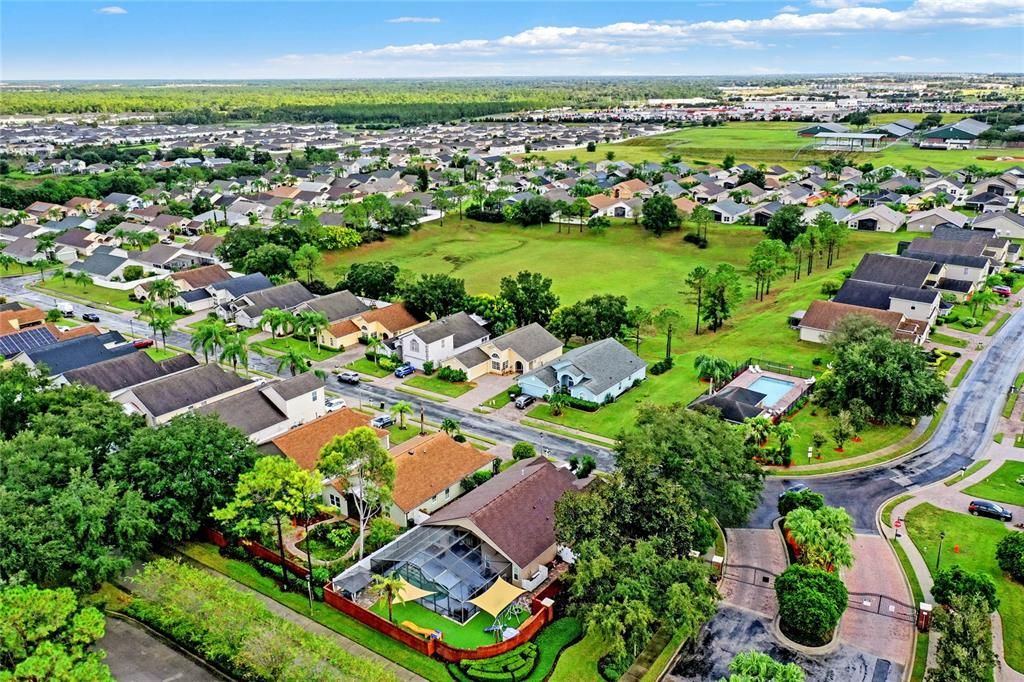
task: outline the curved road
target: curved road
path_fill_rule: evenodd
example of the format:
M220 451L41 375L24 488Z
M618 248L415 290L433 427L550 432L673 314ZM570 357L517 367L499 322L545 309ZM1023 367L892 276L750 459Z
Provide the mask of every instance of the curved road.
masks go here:
M849 473L803 479L824 496L829 504L844 507L852 514L857 533L876 533L876 511L887 499L907 491L944 479L969 463L984 451L991 442L1001 414L1003 401L1024 361L1024 313L1017 311L996 335L990 338L982 337L982 342L988 344L958 388L952 391L945 414L930 440L911 455L899 461ZM776 508L778 495L797 478L769 477L766 481L761 504L748 521L747 527L769 527L778 514Z
M614 464L611 450L532 428L516 423L445 405L370 384L354 386L340 383L333 375L328 381L328 387L352 402L359 400L376 405L383 401L387 406L401 400L411 403L414 408L414 419L418 419L421 408L427 420L437 424L446 418L456 419L466 432L511 445L518 441L529 441L556 458L565 459L577 454L586 453L594 457L600 469L610 471ZM26 285L40 280L38 274L0 278L0 295L47 309L56 307L59 297L28 289ZM83 312L93 312L99 316L101 326L124 333L148 335L152 332L143 320L136 320L130 312L116 313L73 302L75 317L80 320ZM250 351L249 368L273 375L280 375L276 359ZM191 335L178 330L167 333L167 343L181 348L191 348Z

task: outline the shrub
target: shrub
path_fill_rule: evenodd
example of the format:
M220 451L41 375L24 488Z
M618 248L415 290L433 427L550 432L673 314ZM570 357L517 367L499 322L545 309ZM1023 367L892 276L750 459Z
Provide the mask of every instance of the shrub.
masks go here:
M516 461L527 459L536 456L536 451L533 445L527 442L521 441L515 444L512 451L513 457Z
M539 653L537 643L529 642L506 653L488 659L466 660L460 661L459 666L460 671L471 680L479 682L515 682L523 680L531 674L536 666Z
M830 297L835 296L839 291L842 285L842 282L832 280L822 283L820 290L821 294Z
M124 281L133 281L142 278L144 274L144 270L142 266L136 265L128 265L123 270L123 277Z
M465 217L468 219L491 223L501 223L505 222L505 216L500 210L496 211L490 211L484 210L477 206L473 206L465 210Z
M456 433L453 437L453 441L460 443L464 443L467 441L466 436L465 436L461 433Z
M784 517L791 511L800 508L806 508L815 511L824 507L824 499L823 495L811 490L805 490L798 492L792 492L784 494L778 501L778 510L780 515Z
M980 326L981 322L977 318L971 317L967 317L960 321L961 325L967 328L972 328Z
M577 398L568 394L562 394L565 399L565 403L569 406L583 411L594 412L598 410L601 405L595 402Z
M507 395L514 399L516 397L522 394L522 388L517 384L513 384L507 391Z
M393 521L390 518L379 516L370 520L365 540L365 552L370 553L389 543L397 537L401 532L401 528Z
M683 238L685 242L690 243L695 245L701 249L707 248L708 244L708 240L704 238L693 233L688 233Z
M466 382L468 377L464 370L447 367L440 367L437 372L437 377L444 381L455 383Z
M812 360L812 366L813 366L817 367L822 365L824 360L820 357L815 356Z
M650 366L649 370L652 375L659 375L665 373L673 367L674 363L673 359L671 357L667 357L660 360Z
M433 361L428 360L423 363L422 372L423 370L424 375L429 376L433 375L435 371L435 366Z
M1024 533L1012 532L999 541L997 547L996 558L1000 568L1008 573L1017 581L1024 582Z
M988 604L991 612L999 606L999 600L996 594L996 587L992 578L986 574L967 571L960 566L956 565L938 572L931 591L936 602L948 606L954 595L980 595Z
M775 581L775 589L779 605L780 627L786 636L803 645L818 646L827 643L847 606L848 592L841 579L834 574L815 568L795 564L788 567Z

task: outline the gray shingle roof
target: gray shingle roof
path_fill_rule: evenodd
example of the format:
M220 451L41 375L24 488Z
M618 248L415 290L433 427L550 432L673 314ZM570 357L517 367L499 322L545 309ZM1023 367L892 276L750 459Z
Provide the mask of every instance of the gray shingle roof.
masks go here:
M197 409L198 413L206 415L217 415L225 424L237 428L248 436L286 421L287 417L259 390L249 390L214 402Z
M294 377L272 383L266 386L261 390L268 391L274 391L285 400L289 400L310 392L321 389L325 386L323 381L312 372L300 374Z
M133 391L135 395L151 414L159 416L196 404L242 387L248 383L244 379L213 364L207 364L136 387Z
M135 353L139 350L130 344L124 344L124 339L118 332L109 332L101 335L84 336L54 343L48 346L27 351L26 355L37 365L46 364L52 376L124 355ZM108 349L105 344L122 343Z
M925 260L886 254L869 253L864 255L853 274L852 279L889 284L917 287L923 286L933 268L933 264Z
M368 306L348 290L343 290L308 301L299 306L299 310L310 310L324 313L330 322L335 322L369 310Z
M314 298L314 295L310 292L299 282L290 282L285 284L258 291L245 295L245 299L251 303L239 309L251 317L257 317L270 308L290 309Z
M253 273L244 276L226 280L212 284L210 288L216 291L224 291L236 298L240 297L247 294L272 287L273 285L269 278L261 273Z
M103 253L96 252L83 261L72 263L68 268L72 270L85 272L89 274L104 276L108 276L119 267L126 262L126 258Z
M63 373L68 382L91 385L109 393L159 378L197 365L195 358L187 354L181 354L157 363L147 353L132 353Z
M647 367L645 362L614 339L609 338L576 348L526 375L535 377L547 386L552 387L557 384L556 368L582 378L575 386L584 386L594 394L599 394L631 375L642 367Z
M845 282L833 300L834 302L884 310L889 310L892 298L907 300L928 304L935 304L939 294L933 289L925 289L850 279Z
M430 323L422 328L416 329L413 333L424 342L429 344L450 336L453 336L453 347L458 347L474 340L486 337L488 333L486 329L474 320L466 312L458 312Z
M500 349L511 349L526 360L533 360L562 346L562 342L538 323L532 323L512 331L492 340L493 344Z

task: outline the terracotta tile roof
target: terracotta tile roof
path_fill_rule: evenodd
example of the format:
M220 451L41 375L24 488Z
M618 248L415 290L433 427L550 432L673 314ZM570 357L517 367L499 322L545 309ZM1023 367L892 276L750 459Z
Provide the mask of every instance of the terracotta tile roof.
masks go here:
M102 332L95 325L89 324L71 328L65 331L59 331L54 325L46 325L52 327L52 331L54 331L60 341L62 341L87 336L99 336Z
M343 408L327 414L306 424L293 429L272 440L273 444L285 455L307 470L315 469L322 448L336 436L343 435L358 427L370 425L371 417L349 408ZM382 438L387 432L380 429L373 429Z
M486 467L493 461L494 457L481 452L467 443L459 443L446 433L437 433L418 437L391 449L396 470L393 501L403 512L408 513L471 474Z
M9 310L0 312L0 335L12 333L19 331L27 327L40 324L45 320L46 313L37 308L32 307L18 310Z
M599 210L606 208L623 201L622 199L609 196L602 194L598 194L586 198L588 202L594 209Z
M420 320L410 313L402 303L396 303L389 306L369 311L360 315L366 322L377 322L393 333L397 333L403 330L419 324Z
M673 203L676 207L679 210L686 213L691 213L696 206L696 202L684 197L681 197L674 200Z
M231 275L220 265L214 264L177 272L170 275L173 280L185 282L193 289L203 288L212 284L231 279Z
M831 331L843 318L854 314L872 317L895 332L905 320L902 313L895 311L888 311L847 304L821 300L815 300L810 305L800 322L800 326L818 330Z
M633 179L624 181L614 185L614 188L625 188L635 192L642 191L650 188L644 181L637 178Z
M342 337L350 334L359 332L360 330L356 324L350 320L342 320L328 327L327 331L335 337Z

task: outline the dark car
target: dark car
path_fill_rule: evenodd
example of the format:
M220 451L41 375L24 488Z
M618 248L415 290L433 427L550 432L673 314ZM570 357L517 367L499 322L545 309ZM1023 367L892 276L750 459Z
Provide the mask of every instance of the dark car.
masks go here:
M533 396L522 394L515 399L514 403L515 407L522 410L532 404L536 400Z
M795 483L795 484L788 486L779 496L780 499L788 494L794 494L809 490L809 485L802 483Z
M153 339L138 339L133 342L133 346L139 349L143 349L151 347L155 344Z
M403 364L395 369L394 374L396 377L403 378L410 375L414 374L415 370L410 364Z
M82 318L85 321L89 322L98 323L100 320L99 316L95 313L91 313L87 312L88 313L83 313Z
M968 509L971 514L975 516L984 516L1007 522L1011 521L1013 517L1011 512L997 504L992 502L981 500L974 500L969 504Z

